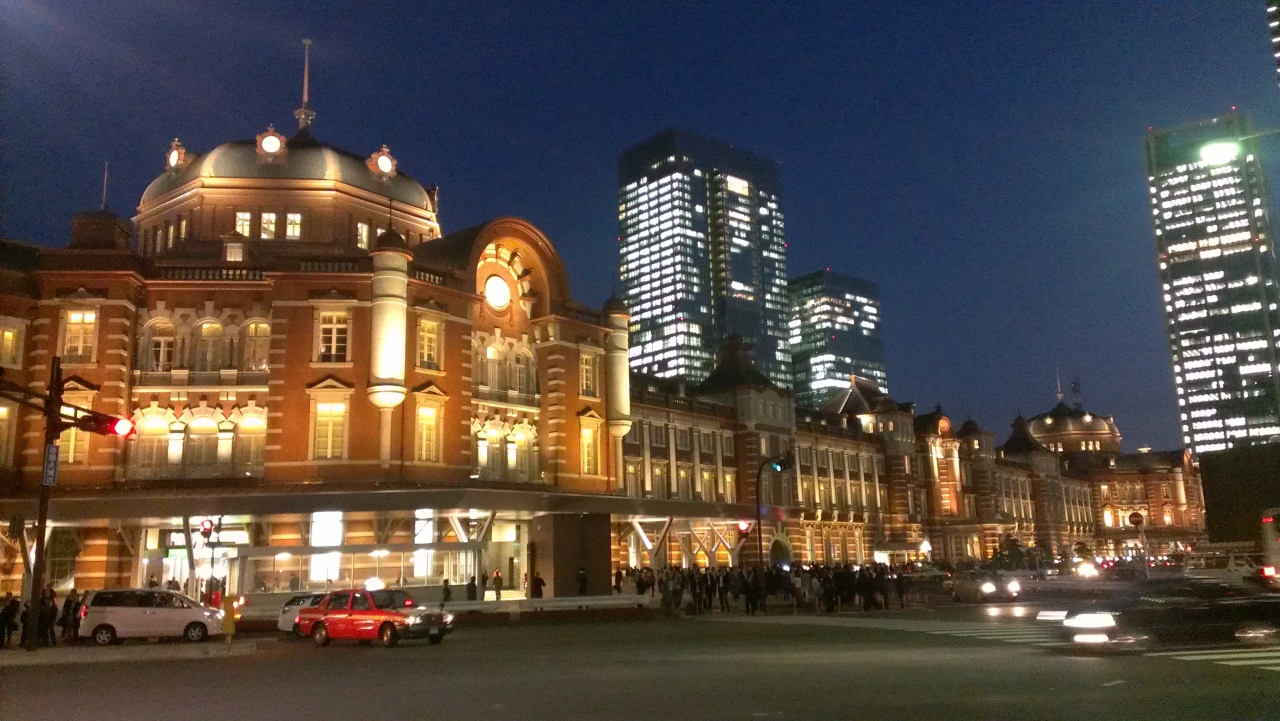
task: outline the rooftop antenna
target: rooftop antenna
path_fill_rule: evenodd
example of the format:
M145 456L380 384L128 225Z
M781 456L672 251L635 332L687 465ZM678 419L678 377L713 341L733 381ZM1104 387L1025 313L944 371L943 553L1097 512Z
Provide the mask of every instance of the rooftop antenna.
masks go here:
M1062 389L1060 377L1060 373L1059 369L1055 369L1056 388L1057 388L1056 396L1058 401L1062 403L1064 396Z
M1077 370L1070 386L1075 402L1077 408L1083 407L1083 399L1082 386L1079 373Z
M299 134L308 133L310 124L315 115L314 111L309 108L309 51L312 41L308 39L303 39L304 51L304 71L301 107L294 112L299 124Z
M107 210L107 195L109 171L109 162L104 161L103 183L102 188L101 210Z

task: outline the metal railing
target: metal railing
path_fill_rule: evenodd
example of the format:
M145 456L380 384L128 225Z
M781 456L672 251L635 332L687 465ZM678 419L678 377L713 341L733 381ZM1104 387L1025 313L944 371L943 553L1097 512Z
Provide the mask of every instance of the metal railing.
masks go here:
M300 262L299 266L301 272L327 273L353 273L360 272L360 263L355 261L311 261L305 260Z
M171 464L148 466L130 464L126 468L126 478L133 480L192 480L246 478L262 478L264 474L264 465L245 465L228 463L226 464L202 465Z
M260 270L248 268L190 267L159 267L158 272L160 280L232 281L264 281L264 273Z
M475 399L519 405L530 407L540 407L540 394L523 393L512 390L482 386L476 386L472 392Z
M231 369L220 371L191 371L184 369L174 369L166 371L134 371L134 385L143 386L259 386L268 384L269 371L250 371Z

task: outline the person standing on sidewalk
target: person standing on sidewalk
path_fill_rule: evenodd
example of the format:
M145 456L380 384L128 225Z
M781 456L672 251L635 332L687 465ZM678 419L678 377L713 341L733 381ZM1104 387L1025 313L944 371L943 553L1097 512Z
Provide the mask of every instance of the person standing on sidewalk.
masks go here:
M5 595L3 606L0 606L0 648L7 647L12 636L17 627L18 615L21 609L21 605L11 592Z
M492 579L492 584L495 594L495 600L500 601L501 599L501 594L503 587L503 580L499 570L495 569Z
M236 606L235 597L229 594L224 594L221 600L222 602L221 607L223 612L222 629L227 645L230 646L235 633L235 622Z
M65 600L56 625L61 628L61 637L64 641L68 639L72 630L72 616L78 614L79 604L79 596L76 590L72 588Z

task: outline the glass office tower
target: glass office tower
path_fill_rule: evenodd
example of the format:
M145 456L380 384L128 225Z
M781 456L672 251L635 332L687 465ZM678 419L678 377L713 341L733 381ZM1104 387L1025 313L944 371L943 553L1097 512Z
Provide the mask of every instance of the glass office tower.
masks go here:
M750 343L757 367L779 386L791 387L791 359L787 339L788 307L784 225L778 163L686 131L667 129L622 152L619 159L620 268L625 300L631 313L631 368L660 377L684 377L696 382L707 378L714 364L715 353L729 335L739 335Z
M880 304L876 287L873 283L824 269L790 279L789 290L791 306L790 337L797 404L812 408L819 408L834 391L848 387L851 374L874 381L886 395L888 391L883 345L880 335Z
M1248 119L1235 112L1175 129L1149 131L1144 145L1158 265L1184 445L1198 454L1280 440L1280 370L1277 366L1277 346L1280 342L1276 257L1270 223L1270 195Z

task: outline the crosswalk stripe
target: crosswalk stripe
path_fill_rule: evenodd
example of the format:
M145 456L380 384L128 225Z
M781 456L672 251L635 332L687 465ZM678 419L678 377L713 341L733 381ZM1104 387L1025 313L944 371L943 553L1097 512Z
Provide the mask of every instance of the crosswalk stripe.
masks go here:
M1039 635L1043 636L1048 635L1044 631L1030 630L1009 629L1007 630L986 630L964 631L930 631L930 633L950 635L958 637L971 636L1004 635Z
M1146 653L1145 656L1159 656L1173 657L1183 660L1192 660L1223 655L1280 653L1280 647L1258 648L1240 648L1221 648L1198 650L1167 651Z
M1231 660L1215 661L1216 664L1230 666L1261 666L1267 664L1272 664L1280 660L1280 657L1272 657L1270 658L1242 660Z
M1269 659L1280 662L1280 652L1256 652L1239 651L1235 652L1224 652L1216 654L1207 654L1192 656L1173 656L1174 659L1186 661L1216 661L1250 659Z

